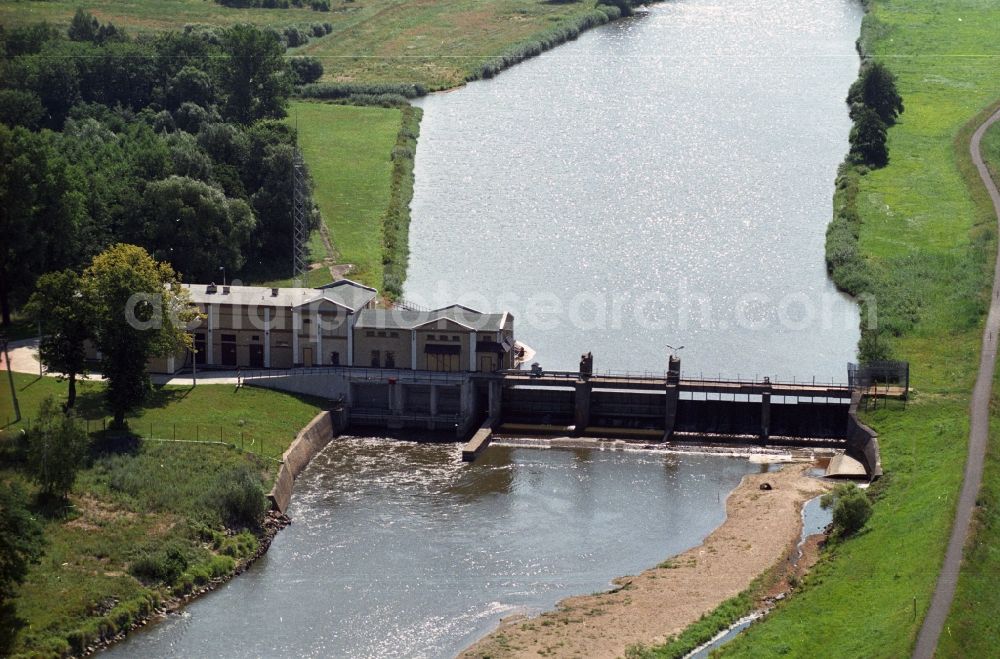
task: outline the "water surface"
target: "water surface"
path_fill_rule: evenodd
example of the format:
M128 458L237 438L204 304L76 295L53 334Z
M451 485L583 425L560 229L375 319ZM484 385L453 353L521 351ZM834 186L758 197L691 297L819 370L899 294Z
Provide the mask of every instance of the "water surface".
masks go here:
M450 657L492 629L505 614L546 610L566 596L607 589L614 577L643 570L698 543L724 520L725 497L745 474L761 470L744 459L637 452L491 447L473 467L461 463L460 445L422 444L371 439L337 439L313 463L298 481L290 514L295 522L277 536L268 553L249 571L163 622L141 631L107 653L113 656L202 657Z
M846 152L850 124L843 98L859 67L854 47L863 11L856 0L674 0L652 6L647 14L600 28L487 81L421 100L424 113L417 153L406 297L432 306L460 300L475 308L508 308L515 314L517 335L538 350L537 358L547 369L575 368L580 353L593 350L596 369L663 371L668 345L683 346L685 371L844 380L858 337L856 304L836 292L825 272L823 245L837 166Z

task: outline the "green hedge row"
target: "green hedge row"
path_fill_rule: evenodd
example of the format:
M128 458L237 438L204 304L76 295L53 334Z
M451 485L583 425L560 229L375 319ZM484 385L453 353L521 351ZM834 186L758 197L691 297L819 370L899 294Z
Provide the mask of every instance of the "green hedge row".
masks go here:
M413 194L413 171L422 109L407 105L402 110L403 114L400 130L391 157L393 165L391 181L390 202L383 222L384 238L383 264L384 268L383 291L391 297L401 296L406 274L408 255L408 240L410 217L410 204Z

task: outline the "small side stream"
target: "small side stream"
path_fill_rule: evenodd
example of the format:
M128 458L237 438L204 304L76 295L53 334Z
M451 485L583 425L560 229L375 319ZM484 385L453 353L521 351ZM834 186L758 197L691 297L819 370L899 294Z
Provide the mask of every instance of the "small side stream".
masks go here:
M832 520L832 511L823 509L820 505L820 496L807 502L803 507L802 513L803 527L796 553L791 562L794 567L802 557L805 542L812 535L822 533ZM697 648L687 655L684 659L707 659L713 651L719 648L733 639L757 620L761 619L768 613L768 609L755 611L741 618L728 628L714 637L707 643Z

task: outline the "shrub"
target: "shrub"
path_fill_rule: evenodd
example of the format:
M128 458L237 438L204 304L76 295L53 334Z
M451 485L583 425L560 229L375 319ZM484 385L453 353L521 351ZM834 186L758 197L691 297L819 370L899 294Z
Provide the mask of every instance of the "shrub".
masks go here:
M315 83L303 86L299 91L300 97L327 100L335 100L346 99L356 96L372 96L395 95L409 99L424 96L427 92L426 88L421 84L390 83Z
M130 571L132 575L147 582L161 582L167 585L173 584L188 567L188 560L184 552L178 544L170 544L163 548L145 552L133 562Z
M311 57L298 57L290 60L290 66L299 84L303 84L314 83L322 77L324 70L322 63L318 59Z
M833 535L840 537L846 537L858 532L866 524L872 513L872 506L867 494L853 483L846 483L837 486L834 490L824 495L821 499L821 508L826 509L833 508Z
M268 507L267 500L262 490L259 478L247 467L243 466L224 473L220 477L209 495L209 503L218 513L223 522L232 528L258 528Z
M309 39L308 34L294 26L286 27L283 33L284 40L289 48L291 48L303 45L307 43Z

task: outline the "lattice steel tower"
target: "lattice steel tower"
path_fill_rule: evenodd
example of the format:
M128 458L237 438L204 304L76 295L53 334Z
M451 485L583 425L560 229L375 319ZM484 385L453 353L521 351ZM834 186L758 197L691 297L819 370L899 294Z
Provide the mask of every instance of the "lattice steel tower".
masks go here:
M304 276L308 268L308 249L307 245L309 229L308 224L308 211L306 207L307 193L307 186L304 163L300 151L295 149L293 159L293 247L293 261L292 278L298 283Z

